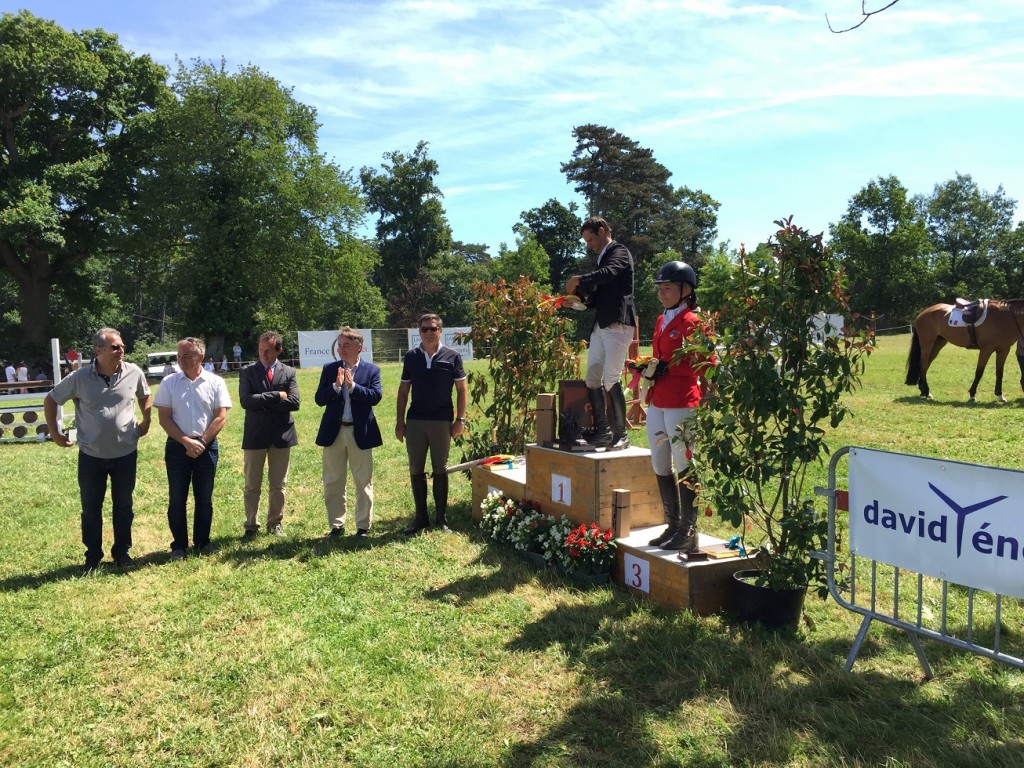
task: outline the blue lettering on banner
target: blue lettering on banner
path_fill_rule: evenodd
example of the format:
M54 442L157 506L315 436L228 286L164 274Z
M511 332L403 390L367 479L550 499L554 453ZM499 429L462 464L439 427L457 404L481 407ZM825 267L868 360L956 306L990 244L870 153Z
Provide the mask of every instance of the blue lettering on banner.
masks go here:
M882 507L876 498L863 508L863 518L866 523L899 533L939 543L947 543L948 514L939 514L936 519L928 520L926 510L919 510L915 513L904 513ZM969 538L969 546L980 554L1016 560L1021 556L1020 542L1017 538L1000 534L994 535L989 530L992 521L985 521ZM952 511L956 518L956 545L957 559L961 557L964 541L964 532L967 516L1006 499L1005 495L996 496L970 505L962 506L929 481L928 486Z

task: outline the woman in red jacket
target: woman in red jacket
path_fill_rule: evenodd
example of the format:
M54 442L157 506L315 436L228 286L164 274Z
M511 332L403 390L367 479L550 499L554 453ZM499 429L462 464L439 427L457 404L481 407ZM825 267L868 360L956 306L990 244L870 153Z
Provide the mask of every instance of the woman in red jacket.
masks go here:
M702 395L701 379L693 366L693 361L684 357L673 362L673 355L691 335L700 320L697 313L696 276L692 267L681 261L670 261L660 269L654 281L664 312L656 321L653 338L653 357L658 361L649 368L653 382L649 390L646 425L652 463L662 501L667 527L663 533L650 541L649 545L688 553L697 551L695 491L682 482L689 464L687 456L687 443L680 434L683 422L700 402Z

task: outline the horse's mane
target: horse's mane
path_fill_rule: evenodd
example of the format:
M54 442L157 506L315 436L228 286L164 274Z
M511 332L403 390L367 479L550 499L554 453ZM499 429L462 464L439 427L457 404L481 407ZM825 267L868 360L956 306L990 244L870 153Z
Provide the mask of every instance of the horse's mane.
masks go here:
M1014 299L1005 299L1001 300L997 299L990 300L990 304L993 304L1007 307L1012 312L1015 314L1024 313L1024 298L1018 298Z

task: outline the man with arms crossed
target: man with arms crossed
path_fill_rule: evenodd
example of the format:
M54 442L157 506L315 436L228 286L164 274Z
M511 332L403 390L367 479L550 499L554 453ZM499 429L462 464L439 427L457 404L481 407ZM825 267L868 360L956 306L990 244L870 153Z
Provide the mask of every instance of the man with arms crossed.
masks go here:
M210 540L213 512L212 498L219 451L217 436L226 423L228 410L232 405L224 379L202 369L206 346L201 339L186 337L177 343L177 358L180 371L162 380L154 400L161 426L168 436L165 448L165 462L169 488L168 523L173 539L171 546L171 561L184 560L188 546L187 500L190 485L194 496L193 544L200 554L214 554L218 549Z
M242 443L244 475L244 502L246 518L242 540L248 541L256 537L260 526L257 519L261 495L264 465L266 463L269 489L266 523L267 531L277 536L285 536L282 524L291 447L298 444L293 414L300 406L295 369L277 360L284 346L282 339L276 332L268 331L261 336L258 343L259 364L243 369L239 376L239 399L245 414Z
M372 523L373 509L373 464L372 449L384 443L372 408L383 398L380 367L360 359L364 338L358 330L345 326L339 330L338 345L340 360L324 366L315 398L316 404L325 408L315 444L323 447L322 468L325 504L329 528L326 538L335 539L344 534L347 512L346 487L349 467L355 484L357 539L366 539Z
M57 407L73 398L79 447L78 460L78 481L80 490L82 541L86 548L84 573L95 571L103 558L102 535L102 512L108 477L110 478L114 539L111 555L117 567L131 567L134 563L129 553L132 544L133 496L136 480L138 438L147 434L150 426L152 398L144 373L138 366L124 361L124 346L119 332L112 328L102 328L95 334L93 362L61 380L44 399L44 412L50 436L56 445L67 448L73 445L57 424ZM137 398L143 419L137 423L134 402Z
M636 323L633 292L634 268L632 256L626 247L612 239L610 225L602 217L592 217L582 225L581 234L589 250L597 254L597 268L588 273L571 277L566 285L566 293L573 294L579 292L586 297L585 303L597 311L589 343L587 367L585 379L593 411L595 432L592 443L609 451L630 447L626 429L626 404L621 382L622 372ZM606 413L606 390L611 404L611 428Z
M419 319L420 345L406 353L397 400L397 420L395 433L398 440L406 443L415 509L414 519L402 532L411 537L429 526L425 465L428 449L431 457L436 528L447 533L446 516L448 497L448 478L446 467L452 438L461 435L464 429L467 400L466 376L461 357L457 352L441 343L442 321L437 314L425 314ZM457 395L457 406L453 413L451 393L454 387ZM405 414L411 390L412 403Z

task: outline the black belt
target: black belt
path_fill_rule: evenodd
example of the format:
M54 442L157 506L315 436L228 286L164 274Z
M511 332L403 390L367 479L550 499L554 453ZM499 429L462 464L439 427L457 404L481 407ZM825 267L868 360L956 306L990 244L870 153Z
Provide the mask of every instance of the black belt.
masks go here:
M341 425L344 426L354 426L354 422L350 421L341 421Z

